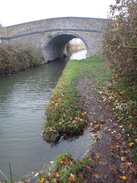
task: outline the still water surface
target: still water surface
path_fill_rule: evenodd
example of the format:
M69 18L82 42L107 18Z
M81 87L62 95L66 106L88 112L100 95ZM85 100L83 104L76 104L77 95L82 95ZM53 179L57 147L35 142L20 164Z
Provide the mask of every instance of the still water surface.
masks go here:
M78 60L82 59L86 59L87 50L83 50L75 52L70 56L70 60L74 60L74 59Z
M56 156L60 153L65 152L72 152L74 158L79 158L88 148L88 144L91 143L91 138L89 134L84 134L84 135L68 141L62 141L55 146L49 144L42 139L41 135L42 127L45 121L43 118L45 108L49 101L51 94L57 83L67 62L63 60L58 60L41 66L36 68L29 69L13 75L0 78L0 170L8 172L8 161L12 162L11 163L13 173L19 176L25 175L30 172L37 170L35 169L42 170L42 161L47 162L55 160Z

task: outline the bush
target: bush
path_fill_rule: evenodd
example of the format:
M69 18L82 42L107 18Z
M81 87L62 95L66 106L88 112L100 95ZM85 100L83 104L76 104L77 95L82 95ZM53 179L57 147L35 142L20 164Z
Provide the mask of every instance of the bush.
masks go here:
M120 82L127 82L129 81L136 82L137 72L137 2L134 0L116 0L116 1L115 5L110 5L110 11L109 18L111 19L109 23L104 27L103 44L103 52L110 64L110 68L113 73L115 80L117 80Z
M0 76L6 75L9 74L25 69L29 67L33 67L39 65L42 60L42 59L38 57L35 53L30 50L26 48L24 48L18 45L10 45L6 47L0 46Z
M113 106L114 114L119 118L118 122L122 124L125 130L129 135L128 142L134 143L133 144L134 160L137 164L137 124L136 126L137 112L137 0L116 0L115 5L110 5L110 14L109 18L111 18L109 23L104 27L103 44L103 52L110 66L111 72L111 78L109 83L106 87L106 91L104 92L111 102Z

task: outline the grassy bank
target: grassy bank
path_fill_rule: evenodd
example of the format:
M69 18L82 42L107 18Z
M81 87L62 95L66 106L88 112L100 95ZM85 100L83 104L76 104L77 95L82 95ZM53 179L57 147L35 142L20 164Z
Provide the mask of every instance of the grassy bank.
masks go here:
M45 126L45 132L49 134L57 133L66 135L79 134L81 133L88 123L86 112L82 110L79 106L80 106L80 97L78 93L77 94L76 86L79 80L85 77L94 78L96 82L100 82L104 79L108 78L109 74L109 72L106 68L105 64L102 58L102 56L98 56L90 58L83 60L75 60L69 61L52 95L49 103L46 110L47 118Z
M90 158L91 157L87 156L82 160L81 159L76 161L73 158L71 153L63 153L59 155L56 160L55 163L56 172L52 172L50 175L46 176L45 177L45 173L43 170L43 175L42 173L39 177L39 183L45 183L46 181L51 182L56 182L69 183L73 182L78 183L88 182L86 181L91 175L91 163Z
M27 48L24 48L18 45L11 45L6 47L0 46L0 77L6 75L11 74L30 67L34 67L39 65L43 60L37 54L37 53L32 51Z
M94 81L94 86L95 86L93 91L96 95L101 97L103 101L107 101L111 105L112 109L112 113L117 116L120 127L124 129L127 136L127 147L133 152L134 156L134 164L137 164L137 127L136 123L137 115L136 88L133 84L131 88L131 83L127 83L115 82L113 73L110 73L109 70L103 60L101 55L87 59L78 61L74 60L69 62L64 71L53 93L49 104L47 108L48 120L45 127L48 133L53 133L51 132L59 133L60 131L65 134L70 132L74 133L82 131L85 126L87 125L88 121L86 117L86 113L79 108L80 104L79 95L77 92L76 87L78 81L85 77L92 78ZM86 172L87 177L92 175L92 162L90 161L93 157L86 157L82 160L73 160L70 153L60 154L57 158L55 163L56 171L49 176L41 175L39 182L44 182L47 180L51 182L84 182L84 173Z
M137 116L136 95L136 89L134 85L131 88L125 86L132 84L130 83L123 84L125 83L116 82L113 79L113 73L111 74L108 69L101 56L96 56L94 57L77 61L78 60L69 61L51 97L51 99L46 111L47 111L48 118L45 127L45 131L50 134L55 133L62 133L63 135L76 134L81 132L85 128L88 123L88 120L85 112L80 107L80 96L77 92L76 88L78 81L86 77L93 80L94 86L95 87L91 86L92 90L98 97L99 94L103 101L108 101L112 108L112 113L117 116L117 118L120 124L120 128L125 129L125 133L127 133L127 145L130 150L134 152L134 164L137 163L137 129L136 120ZM53 172L47 176L48 172L52 168L48 167L39 174L39 183L45 183L46 181L53 182L86 182L87 178L92 176L93 172L92 171L93 168L92 163L94 163L91 157L86 157L81 160L74 160L70 152L66 153L63 153L58 156L55 162L55 168ZM124 145L125 140L121 138L121 141ZM126 176L122 176L123 180ZM129 92L129 88L131 91L133 92ZM126 148L124 151L126 152Z

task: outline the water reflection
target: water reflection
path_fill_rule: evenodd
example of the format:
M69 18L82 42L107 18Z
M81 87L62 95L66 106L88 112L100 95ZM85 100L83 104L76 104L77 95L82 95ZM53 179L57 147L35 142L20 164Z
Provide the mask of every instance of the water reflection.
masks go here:
M62 143L65 141L68 143L75 141L79 141L79 138L83 137L82 138L83 140L87 138L87 137L90 138L91 141L90 134L88 132L86 133L82 133L81 135L73 136L75 135L71 136L57 136L55 140L45 140L43 137L43 141L44 140L48 143L49 143L52 148L57 148L61 145L59 144ZM81 146L83 149L82 145ZM85 144L87 144L86 142ZM89 141L88 142L89 144Z
M47 144L42 144L43 140L41 136L41 129L45 121L42 116L44 116L45 105L49 102L50 96L57 83L60 76L66 64L65 60L59 60L36 68L29 69L15 75L0 78L0 169L4 172L8 172L8 161L11 161L12 169L13 173L19 176L26 174L30 171L34 171L38 163L42 163L42 159L45 159L45 151L50 152L51 147ZM39 149L43 151L42 157L37 158ZM33 153L35 152L36 156L34 158Z
M85 59L86 58L87 50L83 50L75 52L71 55L70 60L74 60L77 59L75 60Z
M85 134L82 136L76 137L69 139L60 139L57 144L52 145L44 141L41 136L42 127L45 121L43 118L45 108L49 101L52 92L55 87L62 72L67 62L63 60L58 60L42 66L35 68L29 69L15 75L0 78L0 169L4 172L8 172L8 161L12 162L11 163L13 173L19 176L25 175L29 172L42 169L42 161L47 162L55 160L58 154L64 152L72 152L74 158L78 158L84 152L88 149L88 145L91 141L91 137L90 134Z

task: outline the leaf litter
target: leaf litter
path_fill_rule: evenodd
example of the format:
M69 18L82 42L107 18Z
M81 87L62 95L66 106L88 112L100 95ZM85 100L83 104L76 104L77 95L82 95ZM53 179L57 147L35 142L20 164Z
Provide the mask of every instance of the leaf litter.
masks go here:
M111 183L137 183L137 166L133 159L134 155L132 146L134 146L134 142L128 142L130 135L125 131L123 126L120 122L123 118L122 116L119 118L112 108L107 97L107 96L102 97L102 93L106 93L103 90L98 98L94 93L96 89L97 92L99 90L93 85L93 80L91 77L90 79L86 77L78 83L77 88L81 96L81 101L85 101L81 105L84 111L86 111L90 123L88 126L87 131L89 131L94 138L96 143L91 145L87 154L90 155L92 164L92 173L90 178L87 182L102 183L100 182Z
M135 155L133 147L135 147L137 139L135 128L137 127L136 123L129 123L125 118L123 114L118 115L117 111L114 110L112 106L115 105L116 109L121 109L128 106L123 104L125 103L120 102L120 96L111 90L110 94L110 86L105 89L101 85L100 89L95 87L93 82L93 78L89 78L85 77L84 79L80 80L77 86L78 94L80 102L80 106L83 110L88 118L89 122L87 129L85 129L94 139L94 143L90 146L88 152L86 153L89 157L90 164L84 166L88 172L84 172L80 170L76 172L77 176L84 182L103 183L101 182L110 183L137 183L137 165L133 159ZM48 167L46 170L46 175L53 175L51 182L60 182L60 175L58 171L53 167ZM76 178L72 171L68 176L67 182L80 182ZM76 161L72 159L66 161L66 166L64 171L70 170L70 166ZM130 113L129 117L132 121L135 116L137 115L133 113ZM42 183L49 182L43 178L38 182ZM127 125L130 130L125 130L125 123L128 124ZM111 105L111 101L115 99L117 100L113 101L113 105ZM65 158L61 163L63 167ZM121 124L121 120L122 121L126 122ZM98 97L95 93L99 93ZM132 137L134 133L135 138Z
M85 131L89 133L94 139L94 143L90 146L88 151L84 155L88 155L89 164L82 164L83 159L79 160L69 159L63 155L58 169L56 169L54 163L46 164L46 171L40 173L41 179L39 179L39 183L58 182L65 180L71 183L75 182L94 183L137 183L137 165L132 158L134 158L133 147L137 141L135 137L135 142L128 140L131 139L129 132L128 134L124 129L124 125L119 122L124 119L123 116L118 117L116 112L112 108L107 97L107 96L100 97L106 92L101 92L100 91L101 95L97 97L94 92L99 90L93 85L93 80L91 77L90 79L85 77L85 79L80 80L77 85L77 89L80 97L80 106L86 114L89 120L89 124ZM82 165L85 170L79 168L73 172L72 170L77 163ZM63 177L65 172L69 171L68 175L67 177ZM64 167L63 171L58 171L60 170ZM29 179L30 183L34 181ZM128 125L132 128L132 124Z

